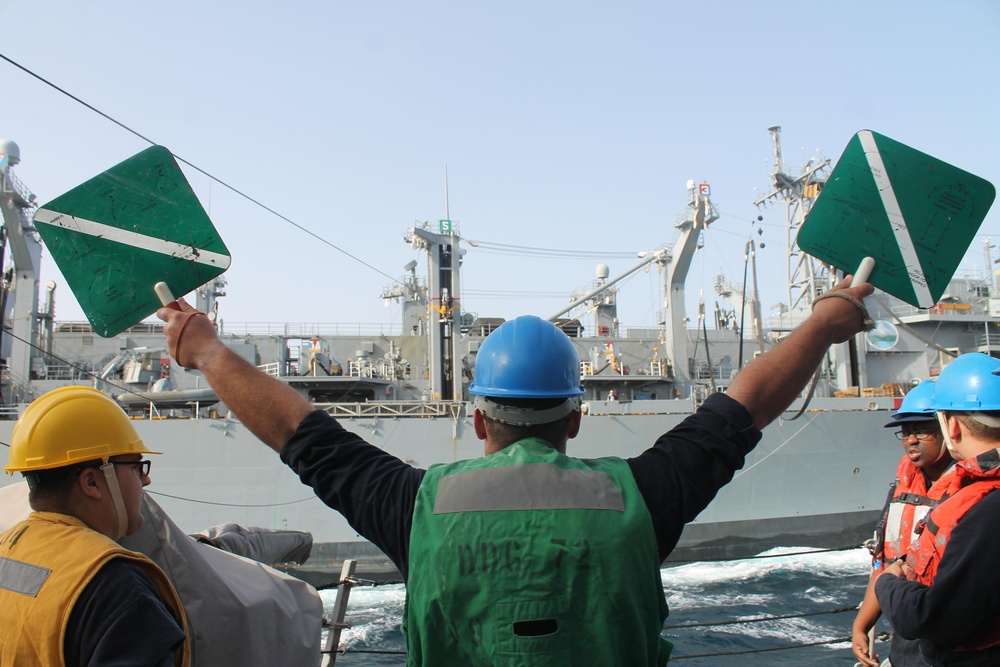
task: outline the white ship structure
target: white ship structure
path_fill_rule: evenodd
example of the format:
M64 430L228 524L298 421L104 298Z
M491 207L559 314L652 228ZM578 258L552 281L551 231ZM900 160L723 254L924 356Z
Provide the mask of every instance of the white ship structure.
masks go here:
M56 322L53 310L55 285L39 277L42 244L31 222L36 199L13 173L20 156L16 143L0 145L6 160L0 174L6 271L0 307L3 316L0 442L9 443L14 420L29 401L65 383L95 386L113 395L132 416L146 445L159 451L149 492L180 527L190 533L221 523L312 532L315 545L308 567L336 570L343 558L356 557L373 569L384 557L306 487L228 411L199 374L181 369L168 357L160 323L142 323L109 340L97 336L86 322ZM918 310L879 291L866 301L878 328L830 350L807 393L770 427L742 470L686 530L671 560L699 560L748 556L774 546L850 547L869 538L901 453L882 428L905 391L964 352L1000 353L1000 303L988 278L956 278L935 308ZM796 250L795 235L823 186L829 162L811 163L797 175L786 174L780 152L780 128L772 127L775 151L773 191L755 203L785 207L788 239L788 301L763 318L754 282L739 288L717 281L717 292L741 305L715 314L715 328L707 328L704 311L689 321L685 312L685 278L704 231L718 218L706 186L689 182L687 203L676 222L676 238L668 245L646 251L628 272L612 278L602 264L592 288L550 316L572 339L580 354L585 411L580 435L570 442L570 453L580 457L635 456L693 411L710 392L724 391L742 365L775 344L809 314L811 302L836 280L833 270ZM416 260L405 266L406 275L379 296L401 303L402 323L375 331L354 326L293 323L261 331L217 319L219 298L226 294L222 277L198 290L197 305L215 319L223 340L235 351L295 389L371 443L417 466L481 456L483 446L474 434L468 390L479 345L503 319L471 315L462 300L460 234L454 224L443 222L410 228L406 240L427 259L421 276ZM616 282L641 268L660 272L662 293L657 327L638 329L619 324ZM749 240L746 259L753 278L755 245ZM571 316L580 306L589 313L585 321ZM20 481L0 475L0 487Z

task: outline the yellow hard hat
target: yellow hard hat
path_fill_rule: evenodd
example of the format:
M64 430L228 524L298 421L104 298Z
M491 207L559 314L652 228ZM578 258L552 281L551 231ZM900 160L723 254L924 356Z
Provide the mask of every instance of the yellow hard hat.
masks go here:
M19 418L13 429L10 447L10 462L4 469L10 474L16 471L25 472L53 469L96 459L108 460L111 456L130 454L162 454L146 448L129 418L114 400L106 394L90 387L80 386L66 386L47 392L31 403Z

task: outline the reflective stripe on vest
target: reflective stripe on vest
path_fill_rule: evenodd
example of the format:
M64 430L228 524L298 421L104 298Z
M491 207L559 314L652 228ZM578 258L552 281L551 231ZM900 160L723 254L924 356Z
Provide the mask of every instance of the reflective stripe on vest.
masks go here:
M434 509L435 514L458 512L572 509L594 509L624 512L625 508L621 492L607 473L593 470L567 469L548 464L517 464L505 467L469 470L442 477L439 482Z
M35 597L51 573L51 569L38 566L4 557L0 557L0 588L31 597Z
M903 457L897 469L897 479L892 488L892 496L877 526L876 543L879 547L874 554L875 558L889 564L906 554L909 547L919 533L921 522L930 510L940 504L943 498L947 497L950 477L953 473L954 468L949 468L928 490L926 477L907 457Z

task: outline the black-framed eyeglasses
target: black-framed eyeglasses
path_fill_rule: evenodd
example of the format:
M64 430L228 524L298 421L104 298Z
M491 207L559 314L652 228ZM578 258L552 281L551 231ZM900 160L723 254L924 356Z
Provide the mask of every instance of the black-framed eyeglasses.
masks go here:
M139 474L141 478L149 475L151 467L151 460L132 461L109 461L114 465L121 465L132 466Z
M905 433L901 430L894 432L898 440L903 441L909 438L910 435L914 436L918 441L923 441L939 435L939 432L922 430L912 431Z

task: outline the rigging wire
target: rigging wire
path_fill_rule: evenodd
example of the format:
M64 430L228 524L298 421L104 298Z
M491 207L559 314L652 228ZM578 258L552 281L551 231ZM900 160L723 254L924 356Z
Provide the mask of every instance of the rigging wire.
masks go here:
M171 152L174 158L239 196L273 215L320 242L397 284L403 283L399 280L308 228L300 224L233 185L175 153ZM532 256L565 258L600 257L623 258L634 257L636 253L622 252L579 251L556 249L535 248L498 243L476 241L469 244L475 247L485 248L484 253L516 254ZM116 125L127 132L152 145L158 145L155 141L12 59L0 52L0 58L34 78Z
M469 244L476 250L490 254L506 254L533 255L555 257L586 258L602 258L607 257L619 259L636 258L636 252L614 251L586 251L562 249L540 248L527 246L484 241L468 240Z
M265 210L324 244L394 282L399 282L397 278L393 277L309 229L299 224L272 208L227 182L176 154L170 153L178 160L239 196ZM0 52L0 58L113 123L151 145L158 145L153 140L142 134L88 103L6 56Z
M200 500L168 494L146 488L144 492L156 496L169 498L202 505L220 506L246 508L268 508L299 504L317 499L316 494L293 501L259 504L233 503L219 502Z

